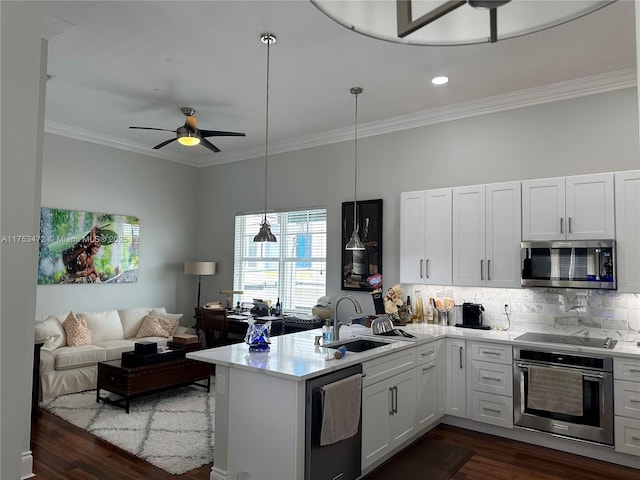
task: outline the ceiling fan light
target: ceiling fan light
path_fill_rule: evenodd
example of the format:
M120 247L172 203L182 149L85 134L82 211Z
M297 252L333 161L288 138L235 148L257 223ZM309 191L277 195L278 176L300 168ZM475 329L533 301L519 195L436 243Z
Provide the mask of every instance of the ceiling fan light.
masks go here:
M364 245L361 241L359 237L358 232L354 230L349 241L345 246L345 250L365 250L365 246Z
M271 232L270 225L267 220L265 216L259 230L258 234L254 237L253 242L277 242L275 235Z
M195 146L199 144L201 139L195 136L187 135L188 136L183 136L178 138L178 142L183 145L186 146Z

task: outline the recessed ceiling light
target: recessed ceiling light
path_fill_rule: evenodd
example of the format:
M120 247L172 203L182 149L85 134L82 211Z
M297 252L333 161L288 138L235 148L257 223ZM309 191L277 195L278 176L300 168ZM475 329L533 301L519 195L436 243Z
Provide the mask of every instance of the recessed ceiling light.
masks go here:
M437 76L432 79L432 83L435 85L442 85L446 84L450 81L449 77L445 76Z

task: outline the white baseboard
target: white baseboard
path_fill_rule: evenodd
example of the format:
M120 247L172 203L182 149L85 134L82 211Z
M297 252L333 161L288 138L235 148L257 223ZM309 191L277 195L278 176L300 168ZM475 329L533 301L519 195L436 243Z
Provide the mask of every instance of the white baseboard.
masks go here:
M21 480L36 477L33 473L33 460L32 451L27 451L22 453L21 464Z

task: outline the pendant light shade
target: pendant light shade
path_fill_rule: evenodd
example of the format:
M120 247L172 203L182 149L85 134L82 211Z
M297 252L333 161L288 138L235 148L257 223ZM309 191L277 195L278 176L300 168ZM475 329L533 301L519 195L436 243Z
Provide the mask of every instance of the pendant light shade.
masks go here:
M276 38L273 34L265 33L260 36L260 41L266 45L267 54L266 69L266 108L265 131L265 148L264 171L264 213L263 220L260 227L260 230L253 240L255 242L278 242L275 236L271 231L270 225L267 219L266 213L267 211L267 172L268 150L269 126L269 92L270 46L276 42Z
M346 250L365 250L364 245L360 239L358 232L357 211L357 157L358 153L357 151L358 129L358 95L364 91L361 87L351 87L350 92L355 96L355 129L354 152L354 210L353 215L354 229L348 242L345 247Z

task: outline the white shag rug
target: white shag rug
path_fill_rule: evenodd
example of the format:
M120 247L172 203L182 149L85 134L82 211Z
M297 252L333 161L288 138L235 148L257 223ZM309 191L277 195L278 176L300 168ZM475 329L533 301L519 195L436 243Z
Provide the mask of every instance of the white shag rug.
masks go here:
M63 395L40 405L43 409L172 474L182 474L213 461L213 453L215 424L214 420L215 408L214 386L212 381L210 394L200 387L189 386L137 399L131 401L129 415L123 409L101 402L97 404L95 390L75 394ZM105 391L101 391L102 396L110 395Z

